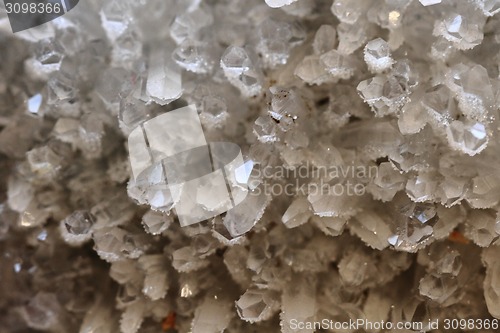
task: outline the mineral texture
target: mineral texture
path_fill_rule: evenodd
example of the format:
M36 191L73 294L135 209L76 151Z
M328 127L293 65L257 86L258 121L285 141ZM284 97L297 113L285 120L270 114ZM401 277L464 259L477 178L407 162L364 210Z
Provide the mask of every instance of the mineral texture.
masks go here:
M500 0L82 0L71 11L43 25L13 34L7 12L30 7L0 4L0 333L52 332L56 333L265 332L499 332L500 313ZM406 323L405 329L396 329L396 323Z

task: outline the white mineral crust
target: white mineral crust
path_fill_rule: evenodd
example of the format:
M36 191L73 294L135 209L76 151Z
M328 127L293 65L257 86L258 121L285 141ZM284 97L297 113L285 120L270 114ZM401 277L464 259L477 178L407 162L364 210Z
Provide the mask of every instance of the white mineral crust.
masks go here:
M92 0L79 2L73 9L42 25L13 34L8 2L0 15L0 263L0 332L109 333L314 332L313 322L431 322L445 318L476 319L468 332L496 331L491 320L500 318L500 0ZM490 327L478 328L479 319L490 320ZM374 333L384 331L365 327L359 330Z

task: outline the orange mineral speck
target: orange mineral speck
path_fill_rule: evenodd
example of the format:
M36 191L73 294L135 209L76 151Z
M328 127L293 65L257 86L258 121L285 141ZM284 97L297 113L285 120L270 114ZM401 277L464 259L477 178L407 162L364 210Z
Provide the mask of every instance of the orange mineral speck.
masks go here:
M176 321L176 316L175 312L170 312L165 318L162 323L162 328L164 332L175 329Z
M452 231L449 236L448 239L453 242L463 244L469 244L470 242L470 240L466 238L463 234L458 231Z

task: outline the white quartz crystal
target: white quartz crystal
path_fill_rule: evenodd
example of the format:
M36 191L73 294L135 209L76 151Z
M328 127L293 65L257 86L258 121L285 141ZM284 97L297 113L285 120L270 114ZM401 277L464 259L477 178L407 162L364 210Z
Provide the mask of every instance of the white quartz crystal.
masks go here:
M193 333L215 333L224 331L228 325L231 318L231 304L225 299L220 298L215 295L206 297L202 304L196 309L194 318L190 328Z
M489 139L487 129L483 123L468 120L464 122L458 121L453 121L447 129L447 133L448 141L451 147L472 156L479 153L486 148Z
M291 288L288 288L283 295L282 302L282 310L280 315L282 332L286 333L297 332L313 332L313 329L303 329L299 330L291 326L292 320L293 319L303 322L314 320L316 309L316 296L313 291L317 282L311 277L301 275L294 276L291 282Z
M500 265L496 259L500 252L500 248L498 246L494 246L484 251L483 254L482 259L486 266L486 276L484 282L484 293L486 304L491 315L496 318L500 318L500 312L498 306L500 303L500 286L496 278L500 272Z
M372 72L377 73L381 72L390 68L394 62L394 61L391 57L389 46L387 42L380 38L377 38L367 43L364 50L364 59L367 64L369 68Z
M459 49L463 50L472 48L480 43L483 39L482 27L484 24L484 18L477 15L472 15L467 17L458 13L450 13L441 21L436 21L434 29L434 35L443 37L454 44Z
M244 320L252 323L254 322L258 322L269 319L278 309L278 295L272 291L266 291L258 289L253 290L247 290L236 303L239 316Z
M352 322L393 323L423 322L425 333L441 329L445 319L476 320L466 331L494 332L491 318L500 319L500 55L500 0L491 0L94 0L80 1L72 8L40 26L14 33L9 26L17 18L0 11L0 268L0 332L108 333L331 332L391 332L371 326L341 329L335 324ZM439 329L430 326L439 319Z
M313 43L313 48L315 53L319 55L323 54L335 48L336 40L336 31L334 27L330 25L322 25L317 31Z
M223 54L220 64L227 79L241 91L243 95L247 96L258 95L262 89L261 82L261 75L256 69L246 50L243 48L234 46L230 46Z
M420 3L424 6L429 6L439 4L443 1L441 0L419 0Z
M298 226L307 222L309 218L312 214L309 208L309 203L306 198L298 198L292 202L292 203L285 213L282 218L283 223L289 228L293 228Z
M175 63L165 48L159 48L152 51L149 60L149 67L146 90L150 97L156 102L161 105L164 105L180 97L182 93L181 72L179 67Z
M364 10L369 6L370 2L365 0L334 0L333 5L332 3L331 9L332 13L342 22L352 24L356 22L361 16Z

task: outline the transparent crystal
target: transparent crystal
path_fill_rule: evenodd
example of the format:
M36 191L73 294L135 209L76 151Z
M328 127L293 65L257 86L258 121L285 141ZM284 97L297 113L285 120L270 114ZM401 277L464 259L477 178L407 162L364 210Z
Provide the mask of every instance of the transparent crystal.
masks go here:
M116 0L112 0L107 2L100 12L101 22L102 20L102 25L108 36L112 40L116 39L119 36L126 30L129 23L129 12L130 8L127 2Z
M282 297L282 309L280 316L282 331L284 333L290 333L295 331L290 325L292 319L296 319L300 322L312 321L317 310L316 303L316 293L314 292L317 282L315 279L306 276L298 275L293 277L290 286L292 287L286 289ZM305 330L305 332L311 331L313 330Z
M344 228L347 222L347 218L331 217L327 217L313 216L310 221L317 226L323 233L329 236L337 236L341 234L344 230Z
M435 276L428 274L421 281L420 279L419 290L421 294L438 303L443 303L458 289L458 284L456 278L449 276Z
M484 19L476 15L470 15L468 18L463 15L454 13L449 15L442 21L437 21L434 28L434 36L441 36L454 44L456 48L463 50L470 49L480 44L483 38L482 28L484 24Z
M66 218L65 218L63 222L68 232L74 235L80 235L87 234L90 230L95 221L95 219L89 212L80 210L74 212Z
M213 16L210 10L207 6L200 5L200 2L193 2L191 9L180 15L176 16L170 27L170 35L174 41L178 44L182 43L185 39L190 38L196 39L196 35L205 28L213 24L214 20Z
M360 17L363 12L369 5L369 1L361 0L334 0L333 5L332 3L331 9L332 13L342 22L346 23L351 24L355 23Z
M421 103L421 92L419 91L410 96L410 100L402 107L400 116L398 120L398 126L402 134L414 134L418 133L422 130L429 120L424 108Z
M58 322L60 319L60 305L55 294L43 292L39 292L31 299L29 303L20 309L21 315L29 327L34 329L47 331L52 330L61 330Z
M374 212L363 212L357 214L354 219L350 221L349 225L353 233L354 233L370 247L378 250L382 250L389 246L389 242L387 241L392 235L389 227L389 223L384 219L388 218Z
M326 71L336 78L345 79L349 79L354 74L354 70L355 66L350 60L350 58L345 56L341 54L336 50L332 50L320 56L320 60L325 67Z
M178 65L189 71L202 74L211 72L215 64L215 58L210 51L211 47L207 43L201 42L196 42L185 38L173 52L172 57Z
M383 28L390 29L392 30L401 27L404 15L406 10L410 3L406 1L401 1L397 0L395 1L386 1L382 2L379 6L371 6L367 13L368 19L375 23Z
M279 65L283 65L287 62L291 48L302 43L306 36L302 28L297 25L293 25L288 23L275 20L266 19L258 25L258 29L259 41L256 47L257 51L262 58L265 67L273 68Z
M439 4L443 1L441 0L419 0L420 3L424 6L429 6Z
M332 80L332 76L327 71L324 64L317 55L312 55L310 56L306 56L296 68L294 74L301 79L307 83L319 85L328 82Z
M437 185L437 181L435 180L435 176L431 173L423 173L409 179L406 185L406 189L408 194L410 198L416 202L421 202L428 201L434 199Z
M299 197L292 202L284 214L282 218L282 222L284 223L287 228L293 228L301 225L307 222L309 218L312 214L310 210L310 205L307 199L303 197Z
M50 105L55 105L59 106L65 103L73 104L75 101L77 96L78 90L73 84L73 80L68 76L70 75L63 72L58 72L58 75L50 78L48 84L48 96L47 103Z
M444 193L444 197L442 203L447 206L451 206L459 203L463 199L466 192L465 186L466 186L465 180L461 179L454 179L452 178L442 185L442 189Z
M112 56L112 61L114 65L118 67L133 68L134 64L140 57L142 53L143 44L138 40L140 39L138 31L130 26L129 26L118 36L113 45Z
M470 239L476 244L481 247L488 247L499 235L495 230L497 221L496 220L496 214L489 210L472 211L467 220L467 229L465 235Z
M486 16L494 16L494 15L499 13L500 11L500 1L496 0L483 0L485 1L479 0L474 1L474 2L483 12Z
M179 272L190 272L201 269L201 268L205 267L211 263L208 260L202 259L198 257L196 252L192 247L187 246L177 250L173 252L172 257L172 266Z
M336 30L333 26L329 25L321 25L317 31L313 43L313 50L316 55L321 55L335 48L336 42Z
M240 318L251 323L263 321L269 319L278 309L278 296L275 292L258 289L248 289L236 302L236 307Z
M226 122L229 115L227 111L227 105L225 101L221 96L213 95L208 95L203 97L200 103L200 110L202 110L200 116L202 123L206 124L215 128L223 126Z
M484 282L484 295L486 304L488 308L490 314L496 318L500 317L500 313L498 305L500 304L500 284L497 277L500 272L500 264L497 259L500 252L498 246L494 247L491 247L482 252L482 259L485 263L486 269L486 276Z
M40 110L40 108L42 104L43 98L41 94L37 94L28 99L27 105L28 107L28 112L32 114L38 114Z
M297 17L303 18L307 17L312 14L315 8L315 2L312 0L303 0L299 1L296 1L288 5L281 7L280 8L285 12L290 15Z
M60 69L61 63L63 59L64 50L63 49L59 42L52 38L42 40L36 44L35 52L35 56L31 65L39 71L44 73L49 74Z
M149 66L146 89L149 96L157 103L161 105L165 105L179 98L182 93L182 85L181 72L179 67L171 57L167 47L160 47L151 51L149 58Z
M164 332L314 332L319 328L294 329L291 323L330 320L336 324L358 320L429 323L446 318L500 318L499 248L500 242L499 106L500 100L499 61L500 25L498 0L439 1L435 0L330 0L217 1L93 0L79 2L77 9L43 25L12 34L6 14L1 11L0 124L0 332L158 333ZM233 151L228 169L219 153ZM169 117L178 112L183 116L179 123ZM212 172L229 181L216 183ZM423 331L434 330L425 323Z
M118 228L106 228L104 229L100 229L93 234L93 239L95 243L95 249L98 255L104 260L108 262L114 262L123 259L126 252L126 243L128 239L126 231L122 229ZM132 257L136 257L140 255L142 251L138 248L134 248L132 252Z
M433 227L438 220L437 212L433 204L417 203L411 203L401 208L401 221L397 228L397 233L389 237L388 242L397 249L410 252L415 252L421 247L426 245L433 235Z
M219 128L225 125L229 115L228 110L228 100L223 91L216 89L212 86L207 84L198 84L193 92L192 97L197 109L200 113L198 114L203 125L210 127Z
M225 75L231 84L232 84L240 90L243 95L250 96L258 95L262 89L261 78L260 74L250 58L247 52L243 47L231 46L227 48L222 56L220 63Z
M63 156L58 155L51 147L47 146L37 148L33 149L26 153L27 158L31 171L41 179L45 179L50 180L55 178L60 172L63 167L64 163Z
M471 120L467 119L463 121L455 120L447 128L447 136L449 144L452 148L468 155L473 156L479 153L487 147L489 139L487 129L484 124Z
M126 83L131 81L130 74L126 71L120 68L110 68L102 73L101 79L96 83L96 93L110 109L117 110L119 106L120 102L122 96L126 96L130 91L131 86L128 86Z
M487 117L488 109L490 109L494 99L493 86L491 83L488 72L483 66L479 65L470 66L461 64L454 67L449 74L450 86L458 95L459 106L463 113L463 114L472 119L480 121L485 121Z
M298 115L304 107L303 101L295 90L283 88L278 86L270 87L271 97L270 107L268 112L280 129L284 131L290 130L298 120Z
M368 36L365 29L368 27L363 23L350 24L342 23L337 26L338 39L339 38L338 52L348 55L351 54L367 42ZM352 1L345 1L350 3Z
M432 123L441 126L445 126L449 124L458 114L456 103L450 90L448 87L442 84L439 84L427 90L424 95L422 102L422 104L425 108L431 117Z
M90 158L94 158L100 156L103 151L103 140L105 132L104 127L103 121L99 117L97 113L90 113L82 116L80 123L78 127L78 134L79 144L84 154Z
M142 223L146 231L151 234L156 235L160 234L169 228L173 220L172 216L159 212L152 211L148 211L142 218Z
M390 68L395 61L392 59L388 43L381 38L377 38L367 43L364 49L364 59L368 66L370 70L374 73L379 73L384 71Z
M138 300L140 301L135 302L128 306L122 314L120 321L120 328L121 332L126 333L135 333L138 331L142 324L145 311L145 302L142 300Z
M435 266L436 271L440 274L450 274L456 277L460 272L462 268L462 259L460 255L457 251L452 251L446 254L441 258L438 259Z
M398 112L401 107L406 103L408 97L406 89L398 79L397 77L392 75L386 76L378 75L370 79L362 81L358 84L357 89L360 95L378 116L383 116L391 113Z
M208 295L201 304L195 311L194 317L191 326L191 332L196 333L216 333L224 331L228 325L231 318L230 310L235 305L220 297Z
M144 104L132 96L128 96L127 98L121 99L119 109L118 118L120 122L120 125L124 131L128 134L135 128L145 121L150 119L156 113L154 109L150 106Z
M102 303L96 303L93 307L89 309L83 320L79 333L89 333L97 331L109 333L115 331L119 329L114 322L109 320L112 311L108 308Z
M254 192L250 192L245 200L231 210L229 210L223 220L224 225L232 236L234 237L242 235L251 230L260 219L264 213L264 211L269 203L270 199L263 189L260 188Z
M341 195L337 195L333 190L323 193L320 191L314 191L308 195L308 199L311 204L312 209L315 215L322 217L346 217L355 215L357 211L356 205L359 199L359 196L349 196L346 191Z
M456 54L457 49L454 47L452 43L442 37L440 37L432 44L431 51L431 55L434 59L443 61L447 61L452 55Z
M405 178L392 166L390 162L384 162L379 165L378 170L376 176L373 181L373 183L368 186L368 189L372 194L377 199L384 201L389 201L393 199L397 192L404 188L404 182Z
M34 190L32 186L27 182L20 178L16 177L11 177L8 181L8 190L7 194L9 207L15 211L19 212L23 212L27 209L34 195Z
M262 116L257 118L253 128L253 133L257 136L258 140L264 143L271 142L279 141L279 137L277 135L277 128L276 124L271 117L267 116Z
M269 7L274 8L278 8L289 5L299 0L266 0L266 3Z
M165 297L169 284L165 259L164 255L146 255L139 258L139 263L140 267L144 270L146 277L145 276L142 292L148 297L152 300L158 300Z
M339 270L340 276L343 282L349 285L354 287L359 286L366 281L369 277L370 270L374 269L374 264L370 257L362 251L353 251L355 252L348 253L342 258L339 264Z

